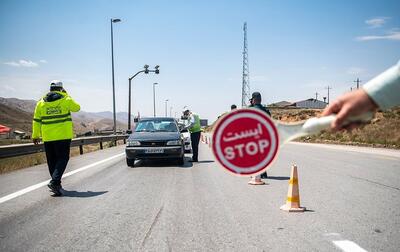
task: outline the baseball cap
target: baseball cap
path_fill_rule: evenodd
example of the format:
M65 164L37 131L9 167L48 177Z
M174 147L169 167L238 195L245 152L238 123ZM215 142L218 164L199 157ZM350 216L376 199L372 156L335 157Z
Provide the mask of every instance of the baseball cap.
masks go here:
M63 87L63 83L61 81L57 80L52 80L54 81L51 81L50 87L58 87L62 88Z
M252 95L252 99L261 99L261 94L258 92L253 92Z

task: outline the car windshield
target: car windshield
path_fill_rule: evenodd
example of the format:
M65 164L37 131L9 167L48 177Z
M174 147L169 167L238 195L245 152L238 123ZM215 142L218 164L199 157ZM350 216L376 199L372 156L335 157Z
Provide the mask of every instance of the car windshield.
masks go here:
M160 119L162 120L150 120L140 121L137 125L135 131L136 132L177 132L178 130L176 125L174 121L168 120L164 120Z

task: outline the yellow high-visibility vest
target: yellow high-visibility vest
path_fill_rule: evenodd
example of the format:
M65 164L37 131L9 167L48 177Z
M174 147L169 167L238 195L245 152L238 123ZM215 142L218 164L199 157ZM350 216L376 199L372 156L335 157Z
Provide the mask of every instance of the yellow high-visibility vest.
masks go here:
M200 132L201 130L200 118L199 117L197 114L192 114L192 117L193 115L195 121L194 125L190 128L189 127L189 132L191 133Z
M73 127L71 115L71 112L78 112L80 109L80 105L73 100L67 93L63 92L53 91L42 98L37 104L35 109L32 127L32 139L42 138L43 142L71 139L73 138ZM49 98L49 95L51 95L54 99Z

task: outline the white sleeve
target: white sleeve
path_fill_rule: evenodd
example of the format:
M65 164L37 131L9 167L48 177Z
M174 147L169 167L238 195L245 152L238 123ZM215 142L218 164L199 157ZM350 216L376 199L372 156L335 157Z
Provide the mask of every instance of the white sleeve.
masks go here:
M400 60L396 65L390 68L376 77L371 80L362 87L367 93L381 109L388 109L395 106L400 105Z
M195 123L195 117L192 115L191 115L188 121L188 126L187 124L186 128L191 128Z

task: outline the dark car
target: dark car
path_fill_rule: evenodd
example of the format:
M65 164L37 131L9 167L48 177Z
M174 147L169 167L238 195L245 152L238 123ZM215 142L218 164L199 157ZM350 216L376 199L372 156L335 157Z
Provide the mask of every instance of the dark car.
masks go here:
M183 165L184 161L184 141L182 135L179 130L176 120L174 118L164 117L157 117L153 118L146 118L139 120L135 128L134 132L131 133L127 141L126 152L126 157L127 165L133 167L136 159L175 159L179 165Z

